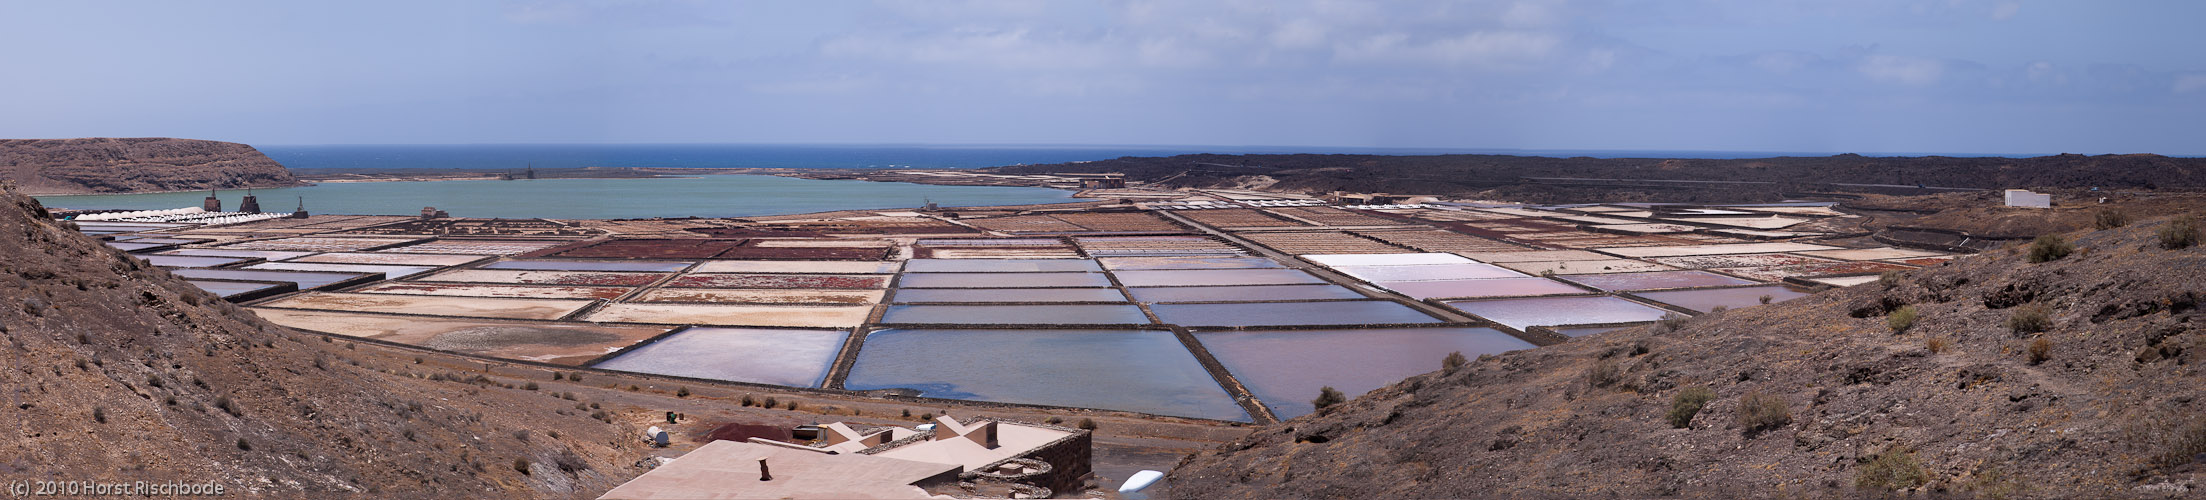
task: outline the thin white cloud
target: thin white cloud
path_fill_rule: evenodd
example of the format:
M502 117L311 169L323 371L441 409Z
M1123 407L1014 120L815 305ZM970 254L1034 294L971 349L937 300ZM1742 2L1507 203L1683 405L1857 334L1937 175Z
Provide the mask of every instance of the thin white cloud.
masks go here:
M1871 54L1862 58L1856 66L1858 71L1873 81L1918 86L1934 84L1940 82L1947 66L1939 60L1915 57L1883 54Z
M2202 90L2206 90L2206 74L2189 74L2180 76L2176 79L2172 87L2172 91L2179 94L2185 94Z

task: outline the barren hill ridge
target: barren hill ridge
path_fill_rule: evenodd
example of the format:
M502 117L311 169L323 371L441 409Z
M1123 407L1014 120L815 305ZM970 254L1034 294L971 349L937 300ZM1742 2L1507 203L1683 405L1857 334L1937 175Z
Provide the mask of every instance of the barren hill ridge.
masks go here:
M1854 497L1896 491L1988 498L2199 498L2206 490L2206 365L2206 248L2164 249L2159 233L2173 222L2165 217L2113 229L2067 233L2073 254L2035 264L2021 245L1783 303L1730 311L1480 359L1460 368L1421 375L1312 415L1269 426L1224 447L1184 460L1168 478L1171 495L1187 498L1740 497Z
M22 139L0 140L0 179L12 183L22 192L35 195L152 192L189 190L281 187L303 185L287 169L249 145L214 141L165 138L82 138L78 139Z

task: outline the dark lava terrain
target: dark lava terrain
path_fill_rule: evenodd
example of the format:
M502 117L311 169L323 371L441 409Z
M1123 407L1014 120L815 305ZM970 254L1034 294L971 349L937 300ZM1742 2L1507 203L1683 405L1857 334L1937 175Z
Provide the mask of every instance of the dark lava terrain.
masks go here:
M2028 158L1872 157L1849 154L1821 157L1785 157L1750 159L1566 158L1495 155L1237 155L1197 154L1166 157L1128 157L1090 162L997 167L991 170L1004 173L1125 173L1130 181L1148 182L1162 187L1255 188L1310 194L1344 191L1431 195L1537 203L1622 202L1768 202L1811 192L1838 191L1925 194L1915 186L1986 189L2062 187L2120 189L2206 188L2206 159L2148 155L2062 155Z
M1186 498L1739 497L1850 497L1899 493L2001 498L2197 498L2206 491L2206 313L2206 248L2164 249L2156 232L2172 222L2158 217L2114 229L2066 233L2075 253L2035 264L2019 244L1854 287L1832 290L1781 304L1714 313L1674 323L1606 333L1555 346L1485 357L1460 368L1418 376L1321 412L1257 430L1241 440L1185 460L1168 477L1170 495ZM1688 389L1708 396L1698 412L1674 412Z

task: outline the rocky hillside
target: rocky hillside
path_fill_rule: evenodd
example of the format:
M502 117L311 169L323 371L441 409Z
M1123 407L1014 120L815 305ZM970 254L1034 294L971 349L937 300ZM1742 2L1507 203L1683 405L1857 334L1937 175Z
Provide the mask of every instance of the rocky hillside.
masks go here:
M2206 316L2206 248L2164 249L2157 232L2173 223L2162 217L2110 230L2068 233L2074 253L2036 264L2020 245L1866 284L1785 302L1586 338L1563 345L1485 357L1460 368L1418 376L1322 412L1255 431L1237 442L1185 460L1168 478L1171 495L1188 498L1430 498L1504 495L1538 497L1851 497L1895 490L1981 497L2197 498L2206 492Z
M57 194L121 193L292 186L303 185L287 169L249 145L201 140L161 138L85 138L81 139L32 139L0 140L0 179L14 184L22 193L38 195Z
M279 328L161 271L47 219L36 202L11 190L0 194L0 302L0 419L8 435L0 441L0 477L10 481L61 481L218 483L232 496L326 497L349 492L412 498L593 496L639 473L631 465L643 451L630 430L576 402L517 387L524 381L479 377L468 369L374 347Z

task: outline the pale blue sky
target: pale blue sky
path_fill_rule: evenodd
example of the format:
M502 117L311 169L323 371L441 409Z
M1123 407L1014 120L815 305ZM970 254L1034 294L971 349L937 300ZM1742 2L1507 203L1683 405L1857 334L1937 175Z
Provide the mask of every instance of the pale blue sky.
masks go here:
M1237 0L1233 1L623 2L376 1L352 2L0 1L0 137L175 136L267 144L575 142L1105 144L1863 152L2206 154L2206 29L2206 1L1859 0L1366 2Z

